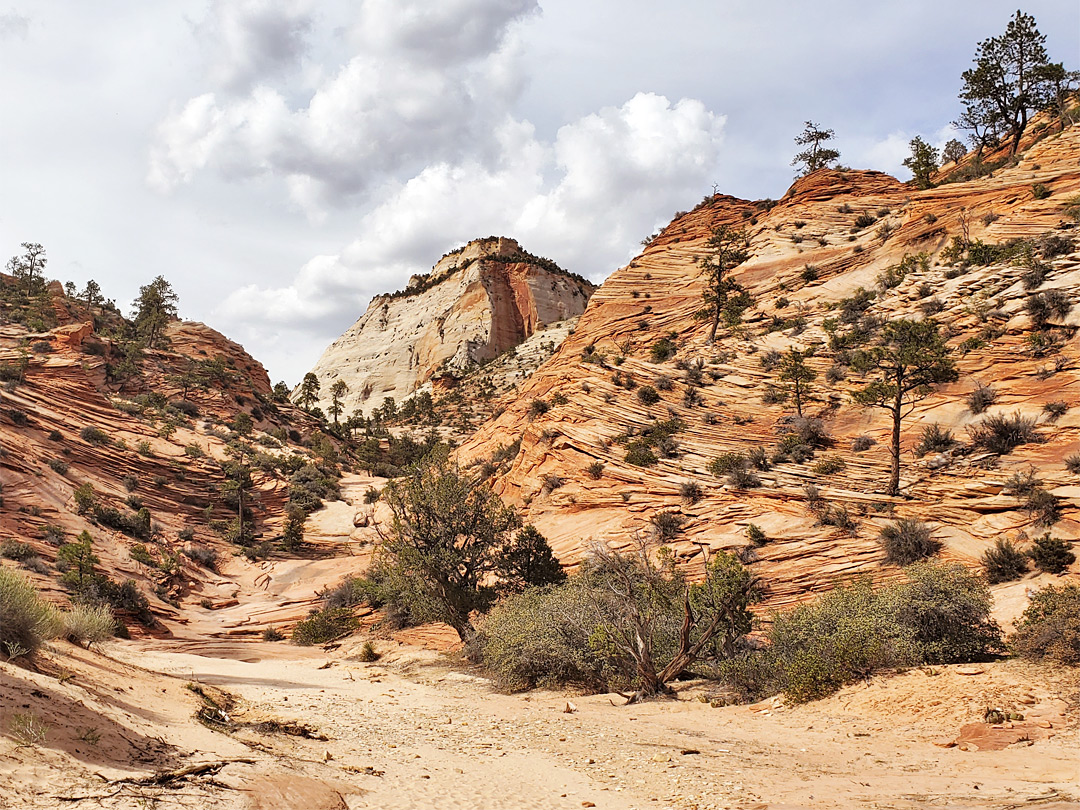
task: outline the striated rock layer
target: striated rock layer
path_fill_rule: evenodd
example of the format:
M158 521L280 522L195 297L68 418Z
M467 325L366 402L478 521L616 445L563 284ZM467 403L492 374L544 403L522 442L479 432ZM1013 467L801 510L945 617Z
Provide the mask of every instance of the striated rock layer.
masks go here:
M386 396L401 402L441 370L461 371L511 350L542 327L581 315L594 288L591 284L523 251L516 241L502 237L471 241L462 248L443 257L428 275L413 277L405 291L374 297L363 316L325 351L313 370L320 380L320 407L329 406L331 387L340 379L348 385L348 394L343 398L345 413L368 412L382 404Z
M767 583L771 605L790 603L858 572L894 576L877 539L881 527L901 516L927 520L944 546L943 557L973 564L1000 537L1023 545L1046 531L1071 541L1080 537L1080 477L1066 470L1065 457L1080 451L1080 375L1077 371L1080 273L1077 231L1064 212L1066 200L1080 191L1080 126L1032 144L1014 166L997 169L991 176L921 191L878 172L822 170L797 181L778 203L713 196L675 219L636 259L613 274L592 297L572 336L459 451L463 463L495 461L495 489L548 537L564 563L575 564L594 542L625 548L635 536L655 534L654 517L668 510L685 521L671 544L689 571L699 571L707 549L738 549ZM887 496L890 421L884 411L863 409L850 395L864 380L838 362L828 343L841 301L861 288L874 292L865 314L883 320L932 314L949 335L961 378L920 402L902 424L902 496ZM742 489L707 470L718 454L774 449L793 405L775 401L780 382L774 354L790 347L817 351L808 362L818 372L806 414L822 421L834 444L805 463L780 462L757 472L762 486ZM707 342L708 323L696 319L705 282L699 264L711 229L722 224L748 228L752 257L732 274L756 299L741 323ZM991 244L1050 234L1066 241L1062 252L1044 259L1045 279L1026 290L1024 264L1006 260L963 268L942 255L953 238L964 235ZM966 430L990 415L1019 413L1035 420L1039 439L1000 457L975 448ZM1061 343L1047 352L1036 346L1037 331L1025 309L1031 292L1060 291L1074 306L1050 330ZM671 452L652 467L628 464L626 444L658 420L681 421ZM1047 528L1004 485L1010 475L1031 469L1060 506L1060 519ZM812 483L833 506L845 505L855 525L849 530L822 525L808 509L805 487ZM934 422L952 431L958 446L948 453L919 456L914 451L923 429ZM998 397L984 414L973 414L966 398L979 382L993 385ZM674 337L677 353L659 363L649 350L663 337ZM885 271L919 252L927 257L898 280ZM769 542L754 550L745 535L751 522L764 530ZM636 387L655 386L660 401L645 405ZM495 448L517 449L507 463ZM860 214L874 223L856 226Z

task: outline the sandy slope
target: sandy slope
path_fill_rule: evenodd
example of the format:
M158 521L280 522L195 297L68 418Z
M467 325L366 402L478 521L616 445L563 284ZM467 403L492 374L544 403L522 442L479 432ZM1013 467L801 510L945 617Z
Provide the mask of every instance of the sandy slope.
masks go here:
M57 643L35 674L0 664L0 700L4 737L0 739L0 807L135 807L141 798L156 807L321 808L759 808L1073 807L1080 803L1080 754L1075 725L1080 673L1036 669L1018 662L913 672L848 688L834 698L792 709L773 701L751 707L712 707L706 684L684 684L677 699L630 707L614 706L607 695L576 697L547 692L501 695L484 679L451 667L445 654L388 641L376 642L384 657L371 665L356 660L357 641L329 653L280 643L129 642L109 644L102 656ZM219 772L159 788L107 781L236 757L252 761L228 764ZM193 683L220 701L216 687L234 696L228 733L200 725L191 718L202 703L185 684ZM27 706L51 726L43 744L18 749L9 734L10 717ZM1027 719L1012 729L990 729L979 722L987 705L1022 710ZM263 733L252 725L269 720L302 723L327 740ZM102 739L95 746L75 738L86 727L97 727ZM55 676L63 669L74 675L63 683Z

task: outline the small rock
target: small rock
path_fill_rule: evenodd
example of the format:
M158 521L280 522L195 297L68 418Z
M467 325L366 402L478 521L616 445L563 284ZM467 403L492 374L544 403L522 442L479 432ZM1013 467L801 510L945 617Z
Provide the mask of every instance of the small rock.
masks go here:
M979 751L979 746L972 742L962 742L957 746L959 750L967 752L975 752Z
M563 713L569 714L573 713L577 711L577 706L573 702L567 701L563 710Z
M963 667L958 667L956 670L957 674L969 676L981 674L986 670L984 668L975 666L965 666Z
M333 759L333 755L329 750L325 750L323 756L323 762L327 762Z
M581 803L583 807L591 808L596 806L594 802L588 801L584 801Z
M944 748L950 748L956 746L957 744L955 740L951 738L939 738L933 741L933 743L936 746Z

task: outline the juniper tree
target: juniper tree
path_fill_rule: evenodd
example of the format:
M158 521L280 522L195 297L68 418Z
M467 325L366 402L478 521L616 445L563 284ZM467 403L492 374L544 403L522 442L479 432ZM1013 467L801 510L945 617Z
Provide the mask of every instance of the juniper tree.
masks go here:
M963 159L966 155L967 151L961 142L955 138L949 140L943 148L941 157L943 162L948 163L956 163Z
M853 393L854 400L862 405L886 409L892 418L891 455L891 472L887 491L891 495L898 495L900 471L900 432L903 418L910 414L917 403L928 396L938 384L955 381L958 376L949 348L934 321L900 319L886 323L874 347L854 353L852 365L861 372L876 377L861 389Z
M47 262L46 251L40 243L20 243L25 253L21 255L12 257L9 261L6 268L8 273L15 277L17 281L24 281L26 285L26 296L34 295L35 287L35 276L40 283L43 277L43 272Z

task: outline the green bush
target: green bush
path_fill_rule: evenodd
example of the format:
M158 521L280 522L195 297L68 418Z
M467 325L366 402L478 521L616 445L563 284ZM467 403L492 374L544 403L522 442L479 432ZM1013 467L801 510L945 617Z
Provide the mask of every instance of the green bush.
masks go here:
M86 426L80 431L80 435L83 440L94 445L104 445L109 443L109 437L106 432L98 428L91 426Z
M116 623L112 610L106 604L91 604L77 603L68 611L61 615L63 626L63 635L71 642L85 644L88 648L92 643L100 642L112 637L115 633Z
M882 528L879 534L879 540L885 551L887 561L891 563L906 566L936 554L941 549L941 543L931 537L931 528L917 519L903 518Z
M625 458L626 462L635 466L650 467L655 466L659 460L646 441L637 439L628 443Z
M652 345L650 352L650 360L654 363L662 363L674 355L676 351L676 346L669 338L662 338Z
M1035 428L1037 420L1033 417L1024 417L1018 411L1011 416L1000 414L991 415L978 424L967 429L974 443L992 453L1001 455L1008 454L1016 447L1024 444L1041 442L1042 438Z
M920 440L914 449L917 455L922 456L932 453L941 453L953 448L957 443L951 431L943 428L937 423L931 423L923 428Z
M707 469L713 475L719 477L729 474L737 470L745 470L748 463L747 459L742 453L736 452L726 452L719 455L709 462Z
M642 404L649 405L653 405L660 401L660 396L656 389L651 386L645 385L638 389L637 394L637 398Z
M0 646L4 648L0 652L9 658L35 652L44 641L56 637L61 629L60 617L55 609L39 597L35 589L21 576L8 568L0 567Z
M966 399L968 407L972 414L981 414L997 400L998 394L997 390L992 386L978 381L973 391L969 393Z
M308 646L327 643L347 635L357 629L358 623L348 608L327 608L320 611L313 611L309 614L308 618L297 623L292 632L292 639L293 643L304 646Z
M1048 532L1041 537L1035 539L1029 553L1035 565L1039 570L1053 574L1060 574L1075 561L1076 557L1065 540L1052 537Z
M1059 588L1051 586L1035 592L1009 640L1009 646L1015 652L1025 658L1036 660L1048 659L1072 666L1080 665L1080 585L1067 585Z
M875 589L868 578L838 587L818 599L777 616L768 634L768 647L727 663L721 670L731 684L748 700L782 691L790 702L803 702L827 696L847 684L863 679L878 671L928 664L942 664L979 660L1002 650L1001 632L990 616L991 598L985 582L961 566L920 563L905 569L908 581Z
M989 583L994 584L1016 580L1022 578L1028 570L1028 556L1021 551L1008 539L998 539L993 547L985 551L981 558Z

